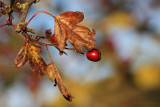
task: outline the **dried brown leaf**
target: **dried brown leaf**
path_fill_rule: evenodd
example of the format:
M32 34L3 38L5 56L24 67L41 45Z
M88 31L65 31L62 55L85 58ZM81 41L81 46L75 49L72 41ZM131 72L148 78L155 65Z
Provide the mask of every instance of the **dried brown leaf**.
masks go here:
M71 43L78 52L82 52L82 47L84 47L88 50L94 49L96 45L93 43L95 43L95 39L94 41L93 37L96 33L97 32L93 29L92 31L88 28L84 26L82 26L76 25L83 20L84 16L84 14L83 13L78 11L77 12L73 12L69 11L55 17L55 38L58 44L59 49L62 51L65 49L65 45L67 40Z
M39 78L44 75L45 75L46 71L46 67L47 65L40 55L38 54L40 54L42 50L40 46L41 45L30 43L25 44L27 45L28 51L28 57L29 63L31 67L31 69L34 75L38 76Z
M43 39L50 43L54 45L57 45L57 42L53 41L52 38L52 33L51 29L47 30L46 29L45 36Z
M60 75L56 66L54 63L52 63L48 65L47 68L47 72L49 79L53 82L55 79L56 81L56 82L58 85L58 87L60 91L66 100L71 101L72 101L72 97L73 98L64 85Z
M78 11L76 12L74 12L68 11L64 13L57 16L56 17L57 20L60 21L65 25L70 28L75 26L76 24L81 22L84 18L84 14L83 13Z
M27 61L28 60L27 55L27 48L25 43L20 50L14 61L14 66L17 68L19 68L23 66Z
M51 29L47 29L49 30L46 30L45 34L46 38L51 38L52 34L52 33Z

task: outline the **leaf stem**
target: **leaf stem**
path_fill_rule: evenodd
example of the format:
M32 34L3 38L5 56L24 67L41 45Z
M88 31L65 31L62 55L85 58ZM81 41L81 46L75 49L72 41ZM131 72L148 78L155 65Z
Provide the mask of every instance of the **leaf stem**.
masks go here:
M49 52L49 50L47 46L46 45L46 49L49 57L52 63L53 63L53 60Z
M48 44L40 42L37 41L30 38L29 39L28 37L29 41L39 44L43 46L53 46L57 47L59 45L53 44Z
M38 14L41 13L45 13L49 15L54 18L56 17L54 16L48 12L46 11L39 11L35 13L30 19L27 23L27 26L33 18Z

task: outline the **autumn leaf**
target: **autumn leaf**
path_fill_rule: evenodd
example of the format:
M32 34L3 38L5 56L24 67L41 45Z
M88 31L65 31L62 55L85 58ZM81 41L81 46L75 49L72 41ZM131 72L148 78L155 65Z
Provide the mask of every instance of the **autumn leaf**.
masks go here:
M51 29L47 30L46 29L45 36L43 39L52 44L58 45L57 44L57 42L52 40L52 35L53 37ZM59 52L59 55L63 55L63 54L67 55L67 53L63 51L60 51L61 50L57 47L55 47L59 50L60 54ZM67 47L67 42L66 45Z
M55 17L55 29L54 34L55 32L55 38L58 44L58 47L62 52L65 48L65 44L67 40L72 44L77 51L81 53L82 51L82 47L84 47L88 50L90 50L96 47L95 43L95 39L94 41L93 36L95 36L96 32L93 28L92 31L88 28L84 26L76 25L79 23L83 20L84 16L84 14L83 13L78 11L77 12L73 12L69 11Z
M20 50L14 61L14 66L17 68L19 68L23 66L27 61L28 60L27 55L27 48L25 43Z
M47 70L48 78L53 82L55 79L57 86L58 84L58 87L60 91L66 100L71 101L72 101L73 98L64 85L60 75L56 66L53 62L47 66Z
M29 63L31 67L31 69L34 75L35 75L40 78L41 76L45 75L46 71L46 67L47 65L40 55L39 54L41 53L42 49L39 44L31 43L26 43L28 50L28 57Z
M51 29L47 29L49 30L46 30L45 34L46 38L51 38L52 34L52 33Z

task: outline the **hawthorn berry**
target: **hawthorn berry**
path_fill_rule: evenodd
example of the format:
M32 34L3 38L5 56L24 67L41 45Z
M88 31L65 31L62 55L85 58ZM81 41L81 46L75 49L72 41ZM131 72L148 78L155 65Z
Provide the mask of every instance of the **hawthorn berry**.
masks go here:
M55 38L55 34L53 34L51 38L52 41L56 42Z
M95 49L92 49L94 50L88 51L86 55L88 60L96 62L100 60L101 60L101 52L99 50Z

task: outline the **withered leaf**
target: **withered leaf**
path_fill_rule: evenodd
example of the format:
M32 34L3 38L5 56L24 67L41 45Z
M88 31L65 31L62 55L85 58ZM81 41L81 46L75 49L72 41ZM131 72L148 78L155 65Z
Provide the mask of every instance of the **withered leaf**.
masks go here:
M57 67L53 64L49 64L47 67L47 71L48 77L52 83L56 78L55 76L56 74L56 68L54 67Z
M46 29L45 36L43 39L52 44L55 44L56 46L57 42L52 40L51 37L53 36L52 33L51 29L47 30ZM60 53L58 54L63 55L63 54L67 55L68 54L63 51L60 51L58 47L56 47L59 51ZM66 45L67 47L67 42Z
M47 29L49 30L46 30L45 34L46 38L51 38L52 34L52 33L51 29Z
M52 41L51 36L52 38L52 33L51 29L47 29L49 30L46 30L45 35L44 41L45 40L50 43L53 44L58 44L56 42Z
M20 68L21 67L26 63L28 59L27 54L27 48L25 43L20 50L14 61L14 65L16 68Z
M55 17L55 29L54 34L55 32L55 38L58 44L58 48L62 51L65 49L65 45L67 40L72 44L77 51L81 53L82 51L82 47L84 47L88 50L90 50L96 47L95 43L95 39L94 41L93 37L96 33L96 32L93 28L92 31L88 28L84 26L76 25L83 20L84 16L84 14L83 13L78 11L77 12L73 12L69 11Z
M36 43L32 44L34 43L26 43L26 45L28 49L28 57L29 63L31 67L31 69L34 75L38 76L39 78L44 75L45 75L46 71L46 67L47 65L40 55L38 54L40 54L42 50L39 44L34 44Z
M72 101L73 98L64 85L60 75L56 66L54 63L52 63L48 65L47 68L47 72L49 79L53 82L55 79L57 86L58 84L58 87L60 91L66 100L71 101Z

